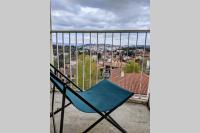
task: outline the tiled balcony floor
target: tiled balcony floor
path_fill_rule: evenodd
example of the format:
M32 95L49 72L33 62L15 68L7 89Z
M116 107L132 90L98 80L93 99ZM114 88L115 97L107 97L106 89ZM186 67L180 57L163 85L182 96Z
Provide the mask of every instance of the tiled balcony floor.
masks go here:
M121 106L110 115L129 133L150 133L150 113L148 109L145 105L128 102L127 102ZM65 109L64 126L64 133L80 133L83 131L92 124L98 119L100 118L100 115L96 114L80 112L81 111L77 110L72 104ZM92 129L91 129L89 133L120 133L120 131L107 121L103 120L96 126ZM55 99L55 109L61 106L61 100L62 96L60 93L56 92ZM59 132L60 117L60 113L59 113L55 115L55 117L57 132ZM51 121L51 127L50 132L53 133L52 118Z

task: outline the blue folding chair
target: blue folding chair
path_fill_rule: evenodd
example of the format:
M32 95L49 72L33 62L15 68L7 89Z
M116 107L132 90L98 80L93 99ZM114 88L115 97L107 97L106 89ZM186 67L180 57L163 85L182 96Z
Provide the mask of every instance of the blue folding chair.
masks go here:
M54 132L55 130L55 125L54 118L53 116L57 113L61 111L60 129L60 133L64 132L63 131L64 109L71 104L72 104L79 110L83 112L90 113L98 113L102 117L99 119L93 124L84 131L82 132L84 133L88 132L91 129L101 121L105 119L113 125L122 132L126 133L126 130L123 129L110 115L111 113L130 98L134 93L128 91L115 84L114 84L110 81L105 79L93 86L88 90L87 91L83 91L75 84L52 65L50 64L51 68L52 68L50 72L50 79L54 86L53 90L52 101L52 112L50 113L50 117L53 117ZM54 112L53 113L54 99L54 95L55 87L63 94L62 103L62 107ZM69 99L69 103L65 105L65 98ZM76 90L72 89L72 85L77 89L80 91L74 91ZM64 77L64 82L63 80Z

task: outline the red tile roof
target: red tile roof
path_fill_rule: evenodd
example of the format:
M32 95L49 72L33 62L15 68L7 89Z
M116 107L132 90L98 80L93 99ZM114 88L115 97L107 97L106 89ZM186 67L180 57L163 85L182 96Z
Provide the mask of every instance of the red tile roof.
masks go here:
M147 74L143 73L142 74L140 73L128 73L123 75L125 76L121 77L121 69L119 68L115 68L117 69L112 69L111 73L111 77L108 79L115 83L124 88L135 93L136 94L148 95L147 94L148 90L149 76Z

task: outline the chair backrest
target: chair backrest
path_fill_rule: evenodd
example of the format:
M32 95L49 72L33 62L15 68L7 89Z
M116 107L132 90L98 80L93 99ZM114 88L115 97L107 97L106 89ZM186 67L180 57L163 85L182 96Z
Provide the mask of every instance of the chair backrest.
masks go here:
M51 81L56 87L59 91L63 92L65 87L65 83L54 74L51 72L50 73L50 79Z
M66 82L63 81L56 75L51 71L50 72L50 80L62 94L65 93L64 96L65 94L68 99L69 100L70 100L68 96L67 97L67 93L69 93L74 96L79 98L79 97L80 95L68 85L70 83L66 81ZM79 96L77 96L78 94Z
M71 97L75 97L77 99L81 99L79 100L83 101L83 97L81 96L75 91L66 83L61 80L61 79L51 72L50 73L50 79L51 81L62 94L64 94L69 101L73 103L71 104L74 104L74 101L70 98ZM69 95L71 96L69 98L68 94Z
M50 64L53 69L54 69L56 73L58 73L64 77L67 81L65 82L61 80L58 76L54 74L52 70L50 70L50 79L52 83L56 86L59 91L67 97L67 99L71 101L72 103L73 104L74 104L73 100L70 99L67 95L67 93L70 93L71 96L72 94L74 98L75 96L75 98L80 100L82 104L85 104L94 110L99 113L101 113L101 112L86 100L79 94L71 88L68 84L69 83L70 83L75 86L75 87L81 91L82 91L79 87L70 80L58 70L52 65ZM63 93L66 92L66 94Z
M57 75L55 76L59 79L57 80L61 80L58 78L58 76L61 77L66 81L65 84L70 84L74 86L74 87L80 91L81 91L83 90L79 87L72 81L62 73L56 68L51 64L50 65L50 72L52 72L52 74ZM60 81L63 82L64 84L64 81ZM51 70L51 68L52 68L52 69Z

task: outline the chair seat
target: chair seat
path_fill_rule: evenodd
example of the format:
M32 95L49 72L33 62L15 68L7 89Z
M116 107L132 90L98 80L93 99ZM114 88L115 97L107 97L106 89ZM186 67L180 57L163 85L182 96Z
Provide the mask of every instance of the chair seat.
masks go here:
M101 112L105 112L109 111L114 108L120 105L133 95L133 93L128 91L117 85L112 83L111 81L104 79L92 87L88 90L83 92L77 92L77 93ZM66 91L66 95L71 101L74 106L78 109L83 112L92 113L96 113L96 111L94 110L86 104L79 98L75 95L68 89ZM60 87L57 89L62 89L62 91L64 87L62 83L52 77L50 78Z
M128 99L130 97L134 94L133 93L126 90L117 85L114 84L108 80L105 79L105 80L100 81L100 82L92 87L88 90L83 92L78 92L81 96L101 112L105 112L109 111L114 108L118 106ZM68 89L66 93L66 94L72 102L75 107L81 111L89 113L96 113L96 111L91 108L86 104L78 98L71 92Z

